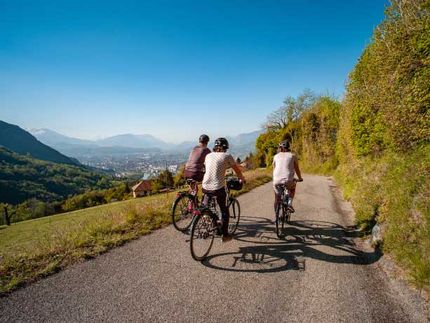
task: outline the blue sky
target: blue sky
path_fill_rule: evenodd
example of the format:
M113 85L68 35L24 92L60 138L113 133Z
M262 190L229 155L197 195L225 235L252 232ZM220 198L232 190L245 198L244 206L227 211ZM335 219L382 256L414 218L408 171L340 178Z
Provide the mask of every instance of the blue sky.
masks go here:
M282 0L142 1L102 1L0 0L0 119L27 128L48 128L70 136L93 139L122 133L151 134L171 142L193 139L204 132L214 135L233 135L258 129L269 113L279 107L286 96L296 96L307 87L318 93L328 93L342 97L347 77L383 16L388 1L376 0L331 1L327 0Z

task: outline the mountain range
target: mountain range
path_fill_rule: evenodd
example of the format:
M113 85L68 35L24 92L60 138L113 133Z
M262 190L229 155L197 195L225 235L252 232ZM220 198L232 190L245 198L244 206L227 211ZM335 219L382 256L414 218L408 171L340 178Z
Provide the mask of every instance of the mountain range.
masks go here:
M40 141L50 146L67 155L76 156L83 152L95 154L105 154L106 152L115 153L122 151L130 152L135 151L159 151L182 152L189 151L192 147L196 145L196 141L186 141L179 144L174 144L168 143L151 135L147 134L138 135L134 134L122 134L98 140L84 140L66 136L48 129L33 129L29 131ZM254 150L256 138L262 133L262 129L248 133L246 133L235 136L227 137L230 143L232 153L243 156Z

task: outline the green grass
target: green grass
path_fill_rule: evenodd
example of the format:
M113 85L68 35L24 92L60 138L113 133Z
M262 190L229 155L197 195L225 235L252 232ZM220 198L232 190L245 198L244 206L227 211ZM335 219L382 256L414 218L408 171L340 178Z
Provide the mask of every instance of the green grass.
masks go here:
M382 227L384 239L382 247L384 252L390 253L407 272L411 281L419 288L430 290L430 144L419 146L405 154L393 153L388 153L379 158L366 157L340 166L335 175L336 180L341 184L345 196L351 201L356 213L357 224L365 231L369 232L376 222Z
M4 294L25 284L58 271L69 265L98 255L110 249L171 223L170 209L176 193L171 193L157 195L99 206L77 211L26 221L15 223L8 227L4 226L0 227L0 294ZM259 169L245 173L247 183L238 195L271 180L270 170Z

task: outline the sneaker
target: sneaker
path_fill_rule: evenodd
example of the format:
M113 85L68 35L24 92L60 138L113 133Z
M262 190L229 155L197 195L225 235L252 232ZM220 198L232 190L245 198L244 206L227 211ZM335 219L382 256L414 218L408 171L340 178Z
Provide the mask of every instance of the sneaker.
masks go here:
M228 242L232 240L233 239L232 235L228 234L226 236L225 234L222 238L222 242Z

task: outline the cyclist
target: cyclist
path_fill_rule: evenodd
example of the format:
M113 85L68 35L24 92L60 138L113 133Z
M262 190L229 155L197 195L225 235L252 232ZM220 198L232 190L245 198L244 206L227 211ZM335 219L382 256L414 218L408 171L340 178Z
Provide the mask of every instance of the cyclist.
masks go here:
M289 142L285 140L279 143L278 153L274 156L273 165L273 183L275 194L275 204L274 202L275 212L278 204L279 205L283 187L285 186L288 189L291 200L294 198L295 193L296 183L293 179L296 173L299 181L303 181L300 170L298 161L296 155L290 151L290 146ZM292 213L294 209L291 204L290 208Z
M241 171L239 166L235 161L231 154L226 152L229 148L229 144L226 138L219 138L215 140L213 152L206 156L205 163L206 172L205 172L202 184L202 189L205 196L203 203L204 205L208 205L209 195L215 196L221 211L222 217L221 222L223 235L222 240L224 242L230 241L233 237L228 234L229 212L226 202L227 197L225 187L226 184L225 179L226 170L232 168L243 183L245 183L245 179Z
M206 134L202 134L199 138L199 144L193 148L189 155L189 157L184 170L184 177L187 179L191 179L197 182L202 182L205 171L204 161L206 156L211 152L209 148L207 148L208 142L209 142L209 138ZM193 183L191 188L197 195L197 183Z

